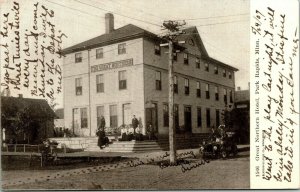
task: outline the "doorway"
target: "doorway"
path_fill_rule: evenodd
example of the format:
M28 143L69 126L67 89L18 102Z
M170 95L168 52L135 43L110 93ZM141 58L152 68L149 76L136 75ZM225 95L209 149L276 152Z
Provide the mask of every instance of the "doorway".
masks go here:
M155 133L158 133L158 127L157 112L157 105L156 103L152 103L152 107L150 108L146 108L146 126L148 127L151 122L152 125Z
M123 124L127 125L131 124L131 117L132 116L131 112L132 114L131 109L131 104L129 103L125 104L123 104Z

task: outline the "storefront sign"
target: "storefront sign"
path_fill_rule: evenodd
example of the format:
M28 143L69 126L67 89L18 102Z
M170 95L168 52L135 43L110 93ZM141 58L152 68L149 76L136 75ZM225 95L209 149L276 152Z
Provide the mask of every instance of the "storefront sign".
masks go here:
M124 60L113 62L102 64L91 66L91 72L95 72L100 71L108 70L112 69L121 68L133 65L133 59L126 59L128 60Z

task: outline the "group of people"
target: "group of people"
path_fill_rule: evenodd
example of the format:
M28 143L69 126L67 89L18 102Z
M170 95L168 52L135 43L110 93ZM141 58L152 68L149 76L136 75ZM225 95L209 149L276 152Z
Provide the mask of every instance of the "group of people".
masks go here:
M96 134L98 137L98 146L102 149L109 144L109 140L105 133L105 124L106 126L105 120L103 116L101 116L100 119L98 128ZM137 119L135 115L133 115L132 122L133 133L133 137L137 136L138 135L142 135L139 133L137 133L137 129L138 129L140 123L138 119ZM147 127L146 133L149 138L149 140L155 139L154 128L150 122Z

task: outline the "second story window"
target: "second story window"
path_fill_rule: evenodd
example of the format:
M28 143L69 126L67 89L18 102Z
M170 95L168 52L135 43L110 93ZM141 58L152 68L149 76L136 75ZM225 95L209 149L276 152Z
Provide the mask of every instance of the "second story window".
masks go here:
M126 52L126 43L121 43L123 44L119 44L118 47L118 54L120 55L121 54L125 54Z
M228 72L228 75L229 79L232 79L232 73L230 72Z
M215 86L215 100L218 101L219 99L219 91L217 86Z
M185 94L188 95L189 95L189 79L185 79L185 85L184 83L185 89Z
M226 71L227 70L223 69L223 77L226 77Z
M102 74L98 75L96 77L96 87L97 93L105 92L104 91L104 75Z
M174 93L178 93L178 83L177 76L174 76Z
M126 71L119 71L119 90L126 89L127 87L127 83L126 78L127 80L126 75Z
M155 55L161 55L161 50L159 45L154 45L154 51Z
M104 58L103 57L103 48L98 48L100 49L96 49L96 59Z
M214 69L214 74L218 74L218 66L215 66Z
M161 72L160 71L156 71L155 75L156 79L156 90L161 90L162 89L161 84Z
M206 99L209 99L210 98L209 85L210 84L206 84L206 92L205 90L206 94Z
M200 70L200 58L196 57L196 68L199 68Z
M201 96L201 90L200 86L201 86L200 82L197 82L197 91L196 96L200 98Z
M76 95L82 95L82 78L75 78L75 89Z
M188 58L188 54L186 53L183 54L184 60L184 64L188 64L189 62Z
M82 61L82 54L80 53L75 53L75 63L83 62Z
M227 91L224 87L224 103L227 104Z
M209 69L209 64L207 63L205 63L205 71L207 71L208 73Z
M177 61L177 53L175 53L177 52L173 53L173 61Z

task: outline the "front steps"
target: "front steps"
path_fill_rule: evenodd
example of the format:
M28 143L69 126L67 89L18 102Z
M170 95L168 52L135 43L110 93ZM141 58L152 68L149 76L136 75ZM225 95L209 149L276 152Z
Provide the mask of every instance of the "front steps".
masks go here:
M89 146L89 147L84 150L86 151L94 151L113 152L143 152L156 151L160 151L167 150L168 148L168 143L163 144L165 145L160 145L155 141L136 141L132 140L134 141L115 141L112 143L108 145L110 146L103 148L105 149L100 149L97 145Z

